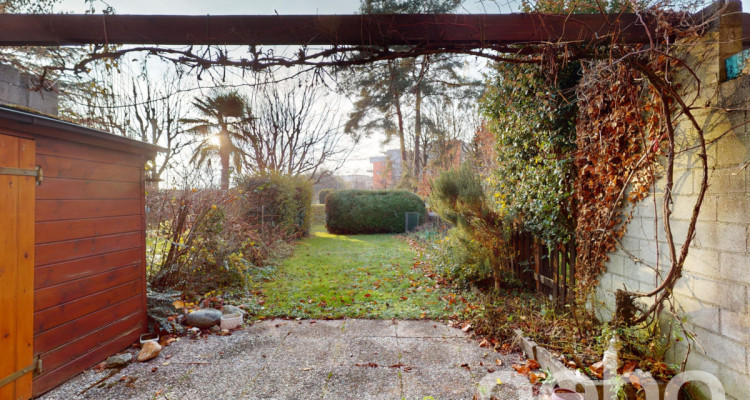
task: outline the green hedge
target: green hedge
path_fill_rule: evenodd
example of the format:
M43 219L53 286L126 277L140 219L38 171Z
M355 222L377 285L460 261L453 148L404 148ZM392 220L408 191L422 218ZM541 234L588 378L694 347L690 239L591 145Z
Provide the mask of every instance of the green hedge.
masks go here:
M319 203L321 204L325 204L326 202L326 198L328 195L329 194L335 191L334 189L323 189L319 192L318 197L319 195Z
M326 228L330 233L339 234L394 233L400 233L405 231L405 212L419 212L419 223L425 222L426 212L423 200L412 192L400 190L369 191L361 190L345 190L343 191L336 191L328 195L326 203Z
M309 233L312 216L311 208L312 198L312 185L308 179L275 173L265 175L247 176L242 178L237 186L243 190L245 213L249 219L259 220L276 228L281 228L296 236L303 236Z

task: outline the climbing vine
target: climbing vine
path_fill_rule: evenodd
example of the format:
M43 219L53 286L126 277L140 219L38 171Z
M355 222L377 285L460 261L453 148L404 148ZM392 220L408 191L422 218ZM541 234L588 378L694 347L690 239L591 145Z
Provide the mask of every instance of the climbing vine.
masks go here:
M576 310L587 309L611 253L621 246L620 241L632 217L632 206L656 191L665 193L661 216L665 232L654 238L657 242L666 241L669 262L661 269L667 271L664 277L656 275L657 289L644 294L627 287L616 294L615 326L633 326L653 321L669 301L674 286L681 275L707 185L707 168L702 127L692 115L691 100L684 98L684 83L700 88L700 80L692 69L700 60L690 53L692 47L722 10L714 8L698 14L675 11L670 4L658 3L648 5L632 3L625 8L634 13L647 31L650 41L647 45L624 45L616 41L590 49L592 55L584 62L569 56L577 53L573 44L547 44L531 58L537 63L525 65L498 63L498 75L484 99L484 114L496 136L499 171L488 179L497 207L505 217L522 220L526 230L551 243L564 240L566 231L574 232L577 244L576 279ZM698 137L696 148L704 173L686 236L678 249L670 227L676 127L686 120ZM637 306L638 298L652 298L650 307ZM610 21L613 37L618 37L618 21Z
M692 68L702 61L691 52L697 38L705 32L709 21L722 11L704 12L709 18L697 22L687 13L666 12L658 8L651 8L647 17L654 22L649 33L652 42L647 46L625 47L615 46L608 50L609 56L585 65L584 77L578 89L579 105L576 165L578 176L576 180L578 258L576 275L578 301L586 302L597 283L598 276L604 271L609 253L615 250L632 216L625 204L639 202L653 192L664 193L661 213L668 258L665 277L659 276L660 266L651 266L659 283L654 290L644 293L625 288L617 291L613 325L628 327L652 323L668 303L673 314L677 314L671 301L672 291L680 276L693 238L698 217L708 185L708 171L705 140L703 128L693 115L693 108L683 85L700 90L700 79ZM698 158L702 176L685 237L678 249L671 227L675 156L675 130L684 120L696 136ZM638 305L637 299L650 298L651 307ZM655 240L658 248L660 234L657 229ZM656 212L655 225L659 226ZM631 255L637 263L643 263ZM656 180L658 172L662 179Z
M576 233L578 246L578 259L576 274L579 300L586 301L591 290L596 286L598 277L605 271L608 254L616 249L618 241L623 235L631 216L627 203L633 204L645 198L654 184L658 156L663 154L663 143L665 127L661 101L653 86L644 83L642 72L625 63L614 65L593 62L586 65L583 79L578 89L579 107L576 144L578 149L575 159L577 178L575 182L575 198L578 212Z

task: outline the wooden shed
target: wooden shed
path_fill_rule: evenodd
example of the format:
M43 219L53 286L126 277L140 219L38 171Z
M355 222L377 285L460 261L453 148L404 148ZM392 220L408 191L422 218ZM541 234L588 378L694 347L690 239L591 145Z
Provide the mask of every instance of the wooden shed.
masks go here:
M72 376L129 346L146 330L145 233L145 162L154 157L159 148L155 146L15 108L0 106L0 314L0 384L0 399L24 399L47 391Z

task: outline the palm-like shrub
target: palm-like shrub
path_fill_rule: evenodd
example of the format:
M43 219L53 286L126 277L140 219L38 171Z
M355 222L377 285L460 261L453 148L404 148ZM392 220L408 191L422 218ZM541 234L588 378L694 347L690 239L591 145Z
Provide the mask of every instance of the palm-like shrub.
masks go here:
M187 131L201 138L191 158L191 162L200 167L206 162L210 164L212 157L219 156L221 171L221 190L227 190L229 186L230 170L230 164L233 164L235 171L240 172L242 165L244 152L236 145L245 139L238 125L250 119L246 99L237 92L219 92L204 98L196 98L193 104L201 116L200 118L185 119L181 122L192 125Z

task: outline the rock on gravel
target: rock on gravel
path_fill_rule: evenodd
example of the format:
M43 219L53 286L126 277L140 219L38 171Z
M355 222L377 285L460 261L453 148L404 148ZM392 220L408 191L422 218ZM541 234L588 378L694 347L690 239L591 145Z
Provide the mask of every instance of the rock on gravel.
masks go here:
M222 315L221 311L214 309L200 309L187 315L184 320L185 325L201 328L209 328L220 323Z
M133 357L132 353L127 352L125 353L112 356L106 359L105 368L118 368L126 365L132 361Z
M225 305L221 310L224 315L235 314L242 314L244 318L245 317L247 316L247 312L244 310L236 306L230 305Z
M161 345L155 341L150 340L143 343L142 348L140 352L137 357L138 362L144 362L157 357L162 349Z

